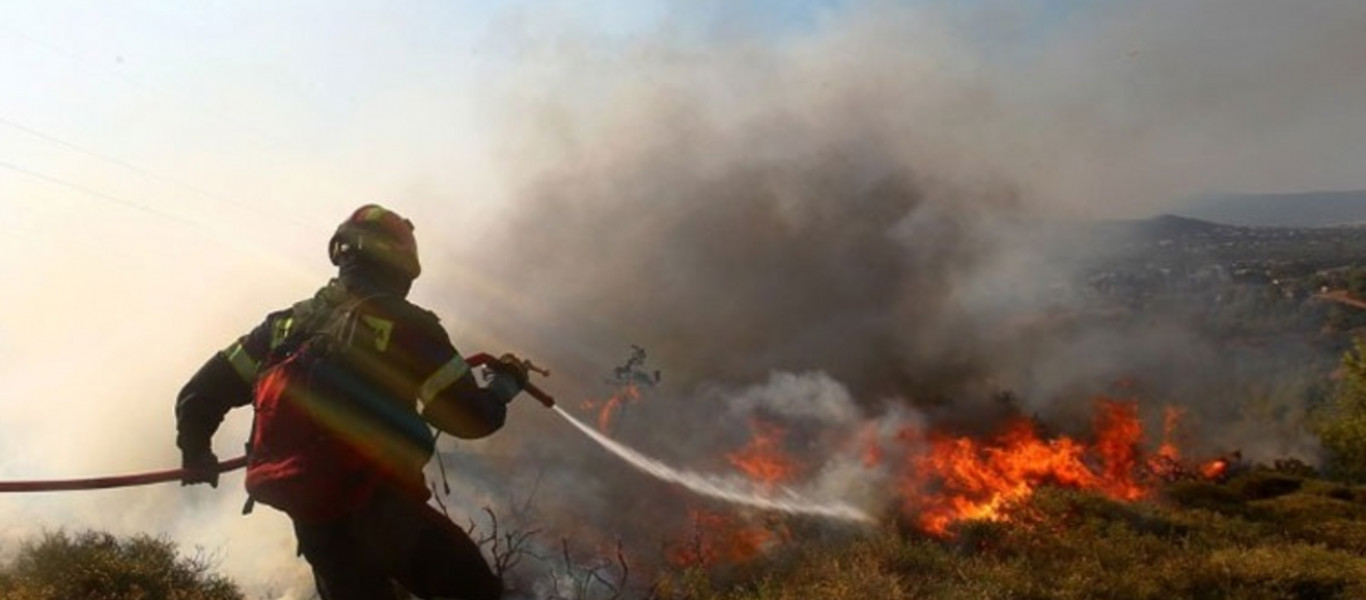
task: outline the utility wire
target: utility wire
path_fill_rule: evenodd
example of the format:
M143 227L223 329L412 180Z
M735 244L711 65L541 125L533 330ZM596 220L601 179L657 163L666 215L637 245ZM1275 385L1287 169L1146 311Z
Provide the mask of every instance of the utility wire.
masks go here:
M111 202L205 232L210 236L222 239L230 239L228 234L213 227L209 224L193 220L177 214L136 202L77 183L35 171L0 159L0 167L52 185L63 187L89 196ZM251 252L262 252L251 244L245 247ZM19 234L37 235L30 230L20 230Z
M219 111L208 110L204 105L189 100L174 90L140 80L102 65L97 66L93 61L67 49L40 39L10 25L0 23L0 30L4 30L25 41L62 57L88 71L100 71L103 76L114 78L126 84L154 94L170 98L178 104L196 109L200 112L213 114L216 118L237 130L246 132L272 144L280 145L285 143L279 138L255 128Z
M247 210L257 210L257 209L203 188L178 179L160 174L122 159L80 146L6 118L0 116L0 124L7 126L38 138L74 151L124 168L160 182L186 189L224 204ZM312 229L309 224L291 215L288 220L293 224L305 229Z
M14 171L38 180L73 190L87 195L116 203L127 207L198 228L202 229L203 225L178 215L157 209L69 181L41 173L1 160L0 167Z
M209 114L236 131L247 133L272 146L289 146L287 142L220 111L213 110L202 103L192 101L172 89L146 82L100 65L76 53L38 38L8 24L0 23L0 30L6 31L22 40L51 52L90 72L99 71L102 76L114 78L126 84L168 99L177 104L203 114ZM240 204L198 187L184 183L168 177L158 175L144 168L85 149L32 129L7 120L5 124L64 146L121 165L157 179L175 184L230 204ZM318 224L306 221L296 214L291 214L290 219L295 224L311 229ZM322 178L327 185L336 186L330 178Z

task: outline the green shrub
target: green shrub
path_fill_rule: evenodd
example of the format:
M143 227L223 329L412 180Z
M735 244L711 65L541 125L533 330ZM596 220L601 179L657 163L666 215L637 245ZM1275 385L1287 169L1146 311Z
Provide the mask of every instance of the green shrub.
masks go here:
M1344 354L1341 363L1342 376L1333 395L1327 404L1315 411L1313 416L1314 426L1324 452L1324 470L1329 476L1348 481L1359 482L1366 481L1366 340L1357 337L1352 348Z
M1356 502L1340 500L1324 495L1308 493L1295 493L1251 503L1258 509L1270 513L1264 516L1265 520L1277 522L1283 527L1294 528L1303 523L1318 522L1330 519L1366 520L1366 506Z
M1340 550L1366 556L1366 522L1336 519L1330 519L1317 522L1307 523L1288 534L1305 542L1320 544L1329 549Z
M1248 511L1242 496L1226 486L1210 482L1200 481L1180 481L1170 485L1162 492L1162 497L1180 507L1206 510L1227 515L1246 515Z
M178 556L175 545L169 541L142 535L127 539L120 539L106 533L90 531L71 536L63 532L47 533L39 541L24 543L15 559L0 572L0 596L8 600L241 600L244 596L230 580L210 572L211 563L203 557L183 558Z
M1279 473L1304 478L1311 478L1319 476L1318 469L1298 458L1290 457L1290 458L1275 459L1269 469Z
M1295 544L1290 545L1219 549L1210 554L1206 568L1196 571L1189 591L1194 597L1264 599L1302 599L1307 600L1354 599L1366 597L1366 562L1360 558L1328 550L1320 546Z
M1171 502L1118 502L1094 494L1050 488L1042 489L1026 502L1005 512L1006 520L965 522L951 528L957 537L942 539L902 532L893 526L861 539L805 547L797 560L773 558L751 581L719 586L695 573L675 580L658 598L669 600L915 599L920 600L1082 600L1112 598L1130 600L1202 599L1299 600L1342 600L1366 598L1366 505L1334 498L1328 492L1342 487L1321 481L1296 479L1300 491L1278 494L1285 482L1275 478L1258 478L1248 488L1266 485L1279 495L1249 502L1230 487L1202 482L1175 483L1164 495ZM1263 493L1257 489L1243 490L1255 496Z
M1299 490L1304 484L1303 478L1270 471L1263 471L1259 470L1249 472L1235 478L1227 484L1232 491L1243 499L1248 500L1259 500L1272 498L1292 493Z

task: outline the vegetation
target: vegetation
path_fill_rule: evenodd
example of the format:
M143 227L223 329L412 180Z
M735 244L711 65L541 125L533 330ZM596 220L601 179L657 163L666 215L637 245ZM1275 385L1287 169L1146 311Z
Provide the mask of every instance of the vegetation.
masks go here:
M1366 597L1366 505L1359 490L1267 470L1245 474L1225 484L1192 481L1173 484L1154 502L1123 504L1092 495L1057 489L1043 490L1026 504L1015 508L1008 522L970 522L961 525L951 541L888 529L874 536L837 547L810 548L792 557L772 557L755 579L719 584L696 572L673 575L658 588L661 598L703 600L994 599L1026 600L1112 598L1140 599L1341 599Z
M1168 485L1147 502L1123 503L1076 491L1046 488L1009 512L1007 521L962 522L948 539L933 538L892 523L869 535L809 545L796 543L727 572L688 570L666 574L648 590L633 594L618 586L599 586L598 591L558 590L557 599L648 598L656 600L963 600L1172 599L1332 600L1366 597L1366 489L1316 478L1300 463L1243 472L1226 482L1184 481ZM0 569L0 598L17 600L58 599L107 600L240 600L244 596L228 581L210 573L208 560L179 558L172 543L143 536L121 540L107 534L88 532L73 536L57 532L23 546L17 558Z
M203 556L180 557L174 544L167 540L141 535L128 539L121 539L106 533L88 532L72 535L62 532L46 533L38 541L25 543L11 562L0 567L0 599L17 600L241 600L244 596L232 582L211 572L212 562Z
M1366 341L1359 337L1342 359L1339 383L1328 404L1316 412L1315 425L1325 452L1324 468L1329 474L1345 480L1359 482L1366 481Z

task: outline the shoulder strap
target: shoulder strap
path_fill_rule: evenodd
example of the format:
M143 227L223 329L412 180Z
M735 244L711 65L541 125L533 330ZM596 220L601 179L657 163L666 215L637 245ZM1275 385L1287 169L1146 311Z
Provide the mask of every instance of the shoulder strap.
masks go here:
M368 296L355 298L343 305L338 306L331 310L325 321L320 321L320 327L315 332L325 332L331 335L345 347L352 343L356 329L358 309L367 303L386 294L373 294Z

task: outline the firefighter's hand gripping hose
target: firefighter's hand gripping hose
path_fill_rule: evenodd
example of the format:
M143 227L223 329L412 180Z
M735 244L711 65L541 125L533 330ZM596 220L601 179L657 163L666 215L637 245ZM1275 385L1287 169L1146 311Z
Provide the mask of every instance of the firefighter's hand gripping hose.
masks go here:
M522 370L522 375L519 382L522 386L522 391L530 395L548 408L553 408L555 404L554 398L535 385L526 380L526 374L532 372L545 376L549 376L551 372L534 364L529 360L523 360L511 354L505 354L500 359L485 353L478 353L466 358L466 362L472 365L491 367L498 364L509 365Z

